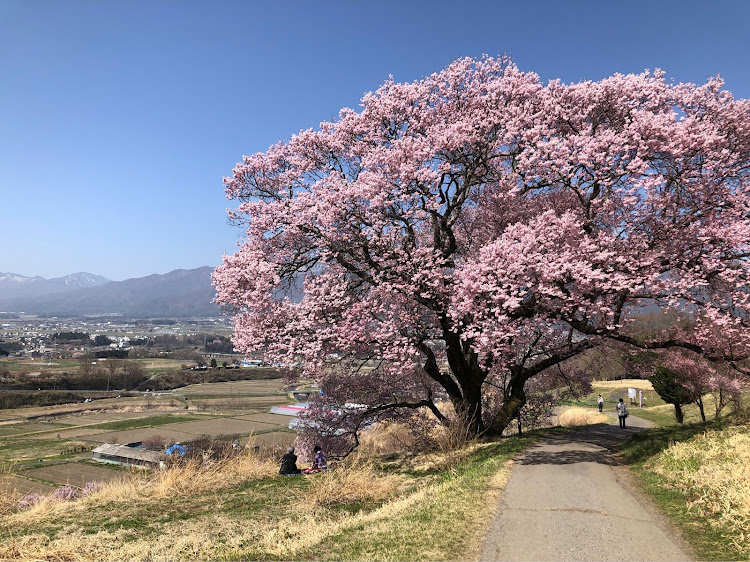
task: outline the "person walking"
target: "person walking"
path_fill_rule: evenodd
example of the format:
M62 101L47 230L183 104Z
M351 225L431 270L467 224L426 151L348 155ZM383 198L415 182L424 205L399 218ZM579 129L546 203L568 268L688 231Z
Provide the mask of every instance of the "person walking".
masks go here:
M603 411L603 406L604 402L603 398L601 394L599 394L597 400L599 412L602 413Z
M627 408L624 402L623 398L620 398L616 408L619 420L619 424L620 428L625 429L626 427L625 420L629 413Z

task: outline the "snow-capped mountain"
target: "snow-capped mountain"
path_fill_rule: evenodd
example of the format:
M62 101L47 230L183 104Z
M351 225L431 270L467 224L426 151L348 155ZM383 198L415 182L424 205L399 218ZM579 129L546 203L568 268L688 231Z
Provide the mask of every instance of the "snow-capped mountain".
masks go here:
M20 298L29 298L44 295L61 293L75 289L95 287L111 282L104 277L84 272L77 273L52 279L46 279L40 276L30 277L14 273L0 273L0 302Z
M218 306L212 302L215 292L211 283L212 267L203 267L189 270L179 269L163 275L158 274L121 281L110 281L102 277L86 273L80 273L50 280L0 273L0 311L47 315L68 316L113 313L134 317L165 316L215 316L219 314Z

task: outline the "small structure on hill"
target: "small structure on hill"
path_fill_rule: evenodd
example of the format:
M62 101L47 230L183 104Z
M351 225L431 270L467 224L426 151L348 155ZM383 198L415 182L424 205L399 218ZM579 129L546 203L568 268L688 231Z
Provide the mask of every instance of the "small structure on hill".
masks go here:
M150 451L122 445L114 444L103 444L92 450L92 459L97 462L121 465L124 466L135 466L155 468L164 468L167 457L164 453L157 451Z

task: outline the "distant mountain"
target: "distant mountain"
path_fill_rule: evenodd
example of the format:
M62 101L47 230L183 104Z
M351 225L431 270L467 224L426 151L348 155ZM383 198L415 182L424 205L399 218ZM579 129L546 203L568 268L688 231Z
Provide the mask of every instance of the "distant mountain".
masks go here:
M189 270L176 270L169 273L119 281L108 281L101 277L85 274L78 274L59 279L71 279L67 289L21 297L7 297L4 281L0 279L0 311L59 316L91 315L113 313L131 317L152 317L217 316L219 308L211 302L215 295L210 276L214 268L206 266ZM44 279L0 274L1 279L12 278L22 278L18 283L26 283L23 279ZM94 285L84 285L101 279L104 282ZM75 282L84 284L74 288Z
M28 277L13 273L0 273L0 303L13 299L26 298L62 293L77 289L95 287L103 285L110 282L110 280L94 274L82 272L51 279L46 279L38 276Z

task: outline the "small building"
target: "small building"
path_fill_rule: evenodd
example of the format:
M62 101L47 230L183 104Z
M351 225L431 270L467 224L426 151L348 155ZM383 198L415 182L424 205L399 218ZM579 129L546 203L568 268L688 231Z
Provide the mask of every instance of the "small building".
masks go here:
M137 466L155 468L164 468L167 457L164 453L157 451L150 451L124 445L112 444L103 444L92 450L92 460L103 463L115 464L125 466Z

